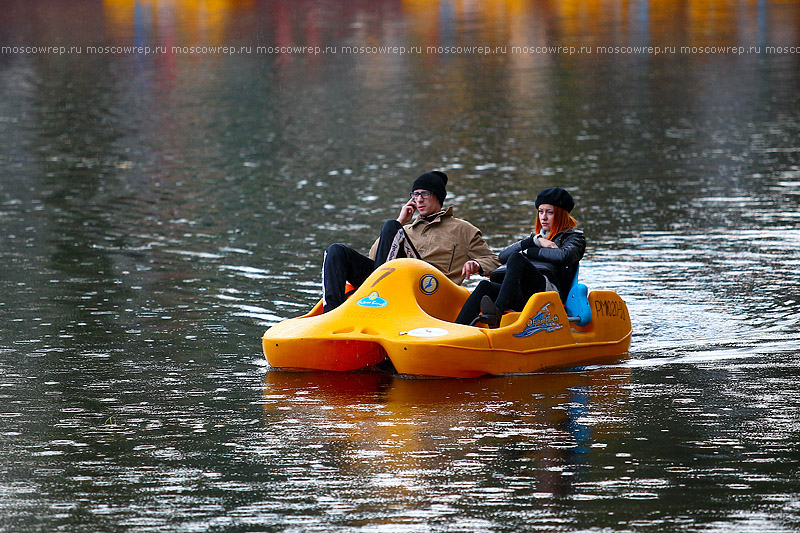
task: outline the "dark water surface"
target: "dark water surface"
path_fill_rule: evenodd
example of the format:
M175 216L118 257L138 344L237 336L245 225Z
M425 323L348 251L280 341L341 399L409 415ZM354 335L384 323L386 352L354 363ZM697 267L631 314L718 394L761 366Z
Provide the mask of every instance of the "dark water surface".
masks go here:
M768 1L674 2L137 1L3 2L0 12L0 420L0 529L7 531L574 531L797 531L800 527L800 54L800 4ZM580 272L589 287L617 290L627 302L635 325L630 357L621 364L552 374L457 380L416 380L379 375L270 372L260 352L260 336L269 325L303 312L318 299L321 255L328 243L343 240L365 251L384 219L395 216L415 176L436 167L451 175L448 201L498 249L529 231L537 190L557 184L572 190L590 246ZM328 47L330 52L257 52L257 47ZM118 48L130 45L166 49L145 55ZM188 47L232 46L232 54ZM64 46L64 53L33 51L38 46ZM485 45L490 54L463 49ZM406 47L381 53L377 46Z

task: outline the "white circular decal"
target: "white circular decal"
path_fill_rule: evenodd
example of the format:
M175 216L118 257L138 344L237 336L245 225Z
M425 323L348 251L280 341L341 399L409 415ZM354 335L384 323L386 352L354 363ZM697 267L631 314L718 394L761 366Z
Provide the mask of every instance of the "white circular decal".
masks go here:
M443 336L448 334L447 330L441 328L429 327L419 328L408 331L407 334L408 336L417 337L436 337Z

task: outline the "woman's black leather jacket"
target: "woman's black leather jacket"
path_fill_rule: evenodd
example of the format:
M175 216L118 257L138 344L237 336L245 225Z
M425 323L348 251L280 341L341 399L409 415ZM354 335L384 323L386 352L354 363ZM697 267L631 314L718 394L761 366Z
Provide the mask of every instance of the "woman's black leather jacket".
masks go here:
M580 260L584 255L586 243L583 231L572 229L567 229L557 234L553 241L559 248L542 248L533 243L533 239L529 237L510 245L500 252L499 257L500 262L505 265L511 255L515 253L523 253L533 265L552 281L558 288L562 299L566 298ZM502 271L504 266L497 270Z

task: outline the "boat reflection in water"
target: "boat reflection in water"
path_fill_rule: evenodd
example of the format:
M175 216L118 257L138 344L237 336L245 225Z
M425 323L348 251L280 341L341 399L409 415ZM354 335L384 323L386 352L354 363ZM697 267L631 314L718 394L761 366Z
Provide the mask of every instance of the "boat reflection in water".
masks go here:
M393 498L429 489L445 497L468 491L500 491L492 498L546 497L572 493L572 484L589 471L596 451L601 454L612 440L625 431L628 417L626 408L630 387L630 370L621 366L582 371L480 378L469 380L403 378L383 373L303 373L268 371L264 379L264 408L265 433L285 436L274 441L276 455L297 455L316 449L305 473L311 483L317 470L324 476L372 476L372 484L393 491Z

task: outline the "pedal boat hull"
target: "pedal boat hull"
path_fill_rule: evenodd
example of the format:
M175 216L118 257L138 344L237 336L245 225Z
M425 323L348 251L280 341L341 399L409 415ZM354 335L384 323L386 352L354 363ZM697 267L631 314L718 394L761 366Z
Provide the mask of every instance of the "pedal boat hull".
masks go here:
M533 294L522 312L504 314L499 328L492 329L454 324L454 320L469 294L468 290L453 283L440 272L423 261L411 259L398 259L387 263L374 272L346 302L333 311L323 314L321 301L306 315L286 320L268 329L262 337L262 348L271 369L300 370L349 371L374 367L388 358L398 373L415 376L469 378L487 374L497 375L537 372L621 360L629 350L632 329L626 303L614 291L585 291L581 298L585 313L591 311L581 324L568 316L569 300L566 308L555 291Z

